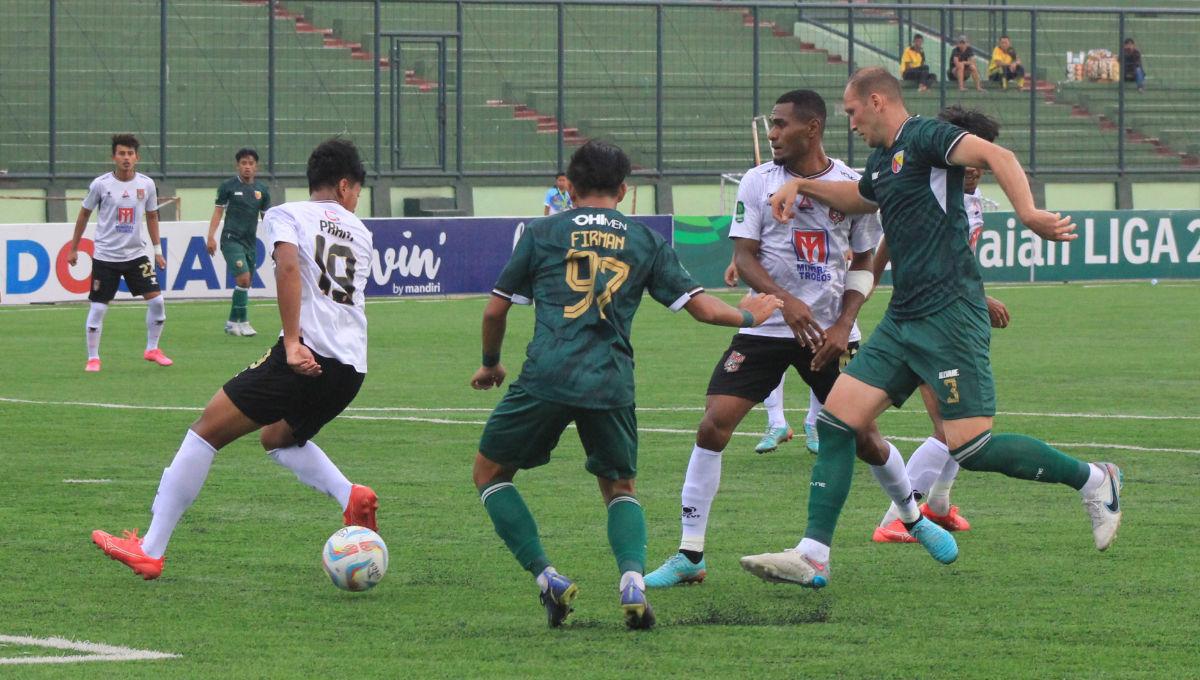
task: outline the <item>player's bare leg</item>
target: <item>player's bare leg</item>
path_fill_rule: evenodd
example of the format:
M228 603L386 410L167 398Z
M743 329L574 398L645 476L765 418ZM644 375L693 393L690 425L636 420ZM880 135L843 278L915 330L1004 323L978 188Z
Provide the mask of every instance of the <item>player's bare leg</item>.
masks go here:
M649 587L664 587L681 584L702 582L708 573L704 557L706 530L711 507L720 484L722 456L736 428L755 404L752 400L730 395L708 395L706 402L706 410L697 431L696 443L690 458L681 495L682 506L681 517L682 535L679 550L657 569L645 578Z
M611 479L597 477L602 496L606 504L608 517L608 538L621 575L619 583L620 604L626 625L632 629L650 629L655 625L655 615L645 595L646 586L643 575L645 565L647 536L644 512L636 497L634 479Z
M1080 491L1092 525L1095 545L1098 550L1105 551L1115 538L1122 514L1118 499L1123 477L1119 469L1111 463L1084 463L1034 438L1017 434L992 434L992 417L971 417L944 421L944 427L951 454L962 467L971 470L999 472L1013 478L1050 483L1061 483Z

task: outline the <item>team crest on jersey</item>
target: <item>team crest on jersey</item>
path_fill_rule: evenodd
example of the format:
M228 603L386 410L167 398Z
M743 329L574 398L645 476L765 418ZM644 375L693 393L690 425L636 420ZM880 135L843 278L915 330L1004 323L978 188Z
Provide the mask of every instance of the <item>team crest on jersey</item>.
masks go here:
M141 188L140 188L136 190L137 199L140 200L144 200L145 198L145 190Z
M834 209L830 207L828 214L829 218L833 224L840 224L845 218L845 214Z
M811 199L807 196L802 196L797 206L798 209L803 210L809 210L813 209L813 204Z
M339 222L339 216L333 211L326 209L325 212L326 219L333 222Z
M723 365L724 372L730 373L737 372L740 368L745 358L745 355L737 351L731 351Z
M904 151L900 150L893 155L891 166L892 172L895 174L899 173L902 169L905 160Z
M803 262L823 264L827 262L828 249L826 232L822 230L809 230L793 229L793 244L798 260Z
M256 200L261 200L262 196L262 192L258 190L254 190L254 195Z

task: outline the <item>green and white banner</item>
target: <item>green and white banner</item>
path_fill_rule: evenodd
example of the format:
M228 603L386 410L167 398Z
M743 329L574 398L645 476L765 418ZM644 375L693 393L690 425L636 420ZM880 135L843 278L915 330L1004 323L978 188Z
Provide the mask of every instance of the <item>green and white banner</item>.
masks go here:
M976 255L985 281L1062 281L1107 279L1200 278L1200 211L1087 211L1071 213L1078 227L1076 240L1050 244L1019 225L1014 212L986 213L984 229L977 244ZM722 275L732 256L732 246L728 239L731 217L675 216L675 246L682 262L703 286L723 287Z

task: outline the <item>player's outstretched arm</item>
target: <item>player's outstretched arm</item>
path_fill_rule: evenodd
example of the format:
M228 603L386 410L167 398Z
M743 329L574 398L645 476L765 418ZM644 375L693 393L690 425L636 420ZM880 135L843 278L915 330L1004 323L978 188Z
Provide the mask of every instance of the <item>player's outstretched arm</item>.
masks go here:
M222 206L216 205L214 209L210 222L208 230L206 246L209 254L214 255L217 248L217 243L215 239L216 230L220 223L224 210Z
M955 145L948 158L949 162L955 165L971 167L986 167L992 172L1023 224L1043 239L1054 241L1067 241L1077 239L1076 226L1069 217L1036 208L1027 178L1016 156L1009 150L968 133Z
M273 253L277 292L277 302L280 314L287 363L294 372L309 377L320 376L322 369L311 352L301 341L300 313L301 307L301 284L299 266L299 250L295 244L287 242L275 242Z
M77 263L78 247L84 231L92 211L86 208L81 208L78 214L67 260L69 264L73 266Z
M858 181L826 181L797 178L786 183L775 192L771 198L772 214L777 221L782 222L790 220L794 215L796 198L801 194L809 197L847 215L872 213L878 210L878 205L867 200L860 194Z
M713 296L705 293L699 293L690 299L683 307L695 320L713 325L736 327L749 327L761 325L776 311L782 308L783 302L773 295L765 294L748 294L741 300L736 308Z
M506 372L500 361L500 354L506 329L507 314L512 305L510 300L494 295L490 299L484 311L482 325L482 363L470 381L471 386L479 391L501 386L506 376Z

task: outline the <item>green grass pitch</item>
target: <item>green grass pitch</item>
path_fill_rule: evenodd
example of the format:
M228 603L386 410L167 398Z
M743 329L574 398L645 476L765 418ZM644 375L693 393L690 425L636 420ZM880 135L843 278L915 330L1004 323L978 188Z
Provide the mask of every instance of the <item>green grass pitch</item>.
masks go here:
M175 532L162 579L145 583L90 544L91 529L146 528L156 485L189 423L223 381L262 354L279 330L275 309L265 300L250 307L258 338L232 338L221 334L228 303L170 301L163 347L177 364L164 369L141 360L144 305L115 305L105 321L102 374L84 374L83 306L0 308L0 460L3 464L0 635L66 638L178 654L176 659L6 667L4 677L680 677L1195 677L1200 583L1197 490L1200 486L1200 332L1196 282L1075 284L994 288L1012 311L1014 325L993 335L999 409L996 429L1039 436L1084 459L1116 461L1125 471L1124 522L1113 548L1098 554L1077 494L1067 489L963 471L953 497L975 528L958 536L962 555L952 566L939 566L915 545L873 545L869 533L888 503L861 462L834 546L831 586L821 592L764 583L738 568L739 555L792 546L803 530L811 457L798 439L765 456L751 452L765 415L753 411L728 450L708 536L709 579L699 586L650 593L660 626L647 634L624 631L619 615L616 567L606 544L604 507L571 431L548 466L517 476L555 565L581 585L575 612L562 630L548 630L532 579L519 568L494 533L471 485L470 469L482 423L501 393L471 391L466 382L478 364L481 298L371 302L370 373L353 407L316 439L352 480L373 485L381 497L380 528L392 554L389 573L377 588L361 595L336 591L320 569L319 549L341 522L337 504L301 485L247 437L220 452L204 491ZM634 327L641 436L639 491L649 522L648 570L677 548L679 492L710 371L732 331L703 326L647 301ZM919 397L881 417L881 428L908 455L929 431ZM529 308L512 310L504 361L514 378L533 325ZM799 426L808 392L794 375L786 389L790 417ZM0 660L67 652L4 643ZM887 296L884 291L863 310L864 331L874 327Z

